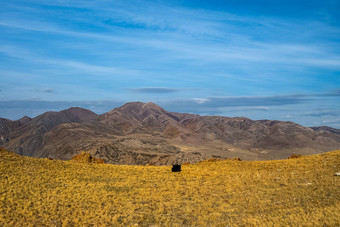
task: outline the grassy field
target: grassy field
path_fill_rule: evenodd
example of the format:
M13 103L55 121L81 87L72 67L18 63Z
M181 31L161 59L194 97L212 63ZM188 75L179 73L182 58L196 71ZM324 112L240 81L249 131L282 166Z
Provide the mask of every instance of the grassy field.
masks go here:
M136 166L97 164L85 164L63 161L22 157L1 149L0 154L0 226L340 226L340 177L334 176L335 172L340 172L340 150L312 156L305 156L295 159L272 161L207 161L197 164L182 166L182 173L171 173L171 166Z

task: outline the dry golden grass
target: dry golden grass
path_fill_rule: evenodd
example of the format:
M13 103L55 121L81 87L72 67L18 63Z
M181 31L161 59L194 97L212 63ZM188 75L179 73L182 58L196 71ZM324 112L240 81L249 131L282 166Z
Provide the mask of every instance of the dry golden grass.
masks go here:
M236 161L232 160L208 162L192 165L183 165L181 173L171 173L171 166L133 166L88 164L63 161L22 157L1 149L0 154L0 226L153 226L320 226L340 226L340 177L333 176L335 172L340 172L340 151L311 156L303 156L297 159L273 161Z

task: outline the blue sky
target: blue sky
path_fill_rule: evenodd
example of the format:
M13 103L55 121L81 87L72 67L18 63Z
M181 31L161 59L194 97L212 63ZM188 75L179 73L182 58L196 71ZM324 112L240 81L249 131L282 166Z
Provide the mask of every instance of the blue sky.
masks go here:
M74 106L82 106L101 114L129 101L155 102L170 111L195 113L205 115L244 116L253 119L271 119L293 121L306 126L326 125L340 129L340 13L340 1L267 1L222 0L198 1L193 0L153 1L85 1L62 1L2 0L0 10L0 117L17 119L25 115L32 117L49 110L59 110Z

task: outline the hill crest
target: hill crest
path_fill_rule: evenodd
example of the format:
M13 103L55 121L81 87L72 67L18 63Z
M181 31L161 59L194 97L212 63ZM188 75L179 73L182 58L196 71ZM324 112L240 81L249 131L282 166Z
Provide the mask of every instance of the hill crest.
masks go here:
M316 127L312 128L304 127L295 123L272 120L253 120L241 117L203 116L191 114L169 112L154 103L130 102L101 115L97 115L91 111L78 107L74 107L58 112L47 112L32 119L24 118L20 121L12 121L5 119L0 119L1 145L19 154L36 157L47 157L63 159L69 159L82 150L89 152L92 156L103 159L106 163L125 164L145 164L151 162L158 164L166 164L185 161L196 162L209 157L228 158L239 158L249 160L262 160L286 158L292 154L312 154L339 149L340 145L340 130L326 127Z

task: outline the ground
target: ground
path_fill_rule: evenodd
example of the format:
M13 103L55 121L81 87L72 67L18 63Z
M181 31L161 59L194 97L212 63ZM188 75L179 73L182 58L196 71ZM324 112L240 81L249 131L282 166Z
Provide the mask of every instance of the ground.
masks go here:
M307 156L287 160L267 161L246 161L228 160L224 161L212 160L196 164L182 165L182 172L172 174L170 166L136 166L84 163L23 157L0 148L0 226L196 226L340 226L340 177L333 174L340 171L340 150L317 155Z

